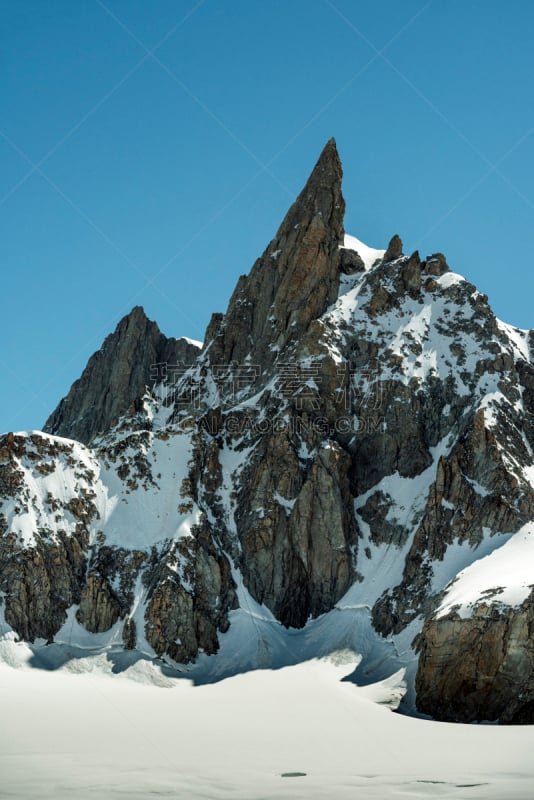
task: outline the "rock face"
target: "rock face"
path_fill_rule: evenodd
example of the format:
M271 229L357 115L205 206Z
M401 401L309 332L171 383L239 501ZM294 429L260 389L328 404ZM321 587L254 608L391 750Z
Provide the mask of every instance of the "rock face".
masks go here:
M0 438L0 498L13 504L14 516L28 516L39 502L46 505L51 512L60 517L66 512L72 520L68 533L60 524L52 538L50 528L33 523L32 527L38 535L32 542L32 548L26 548L19 534L12 530L5 513L0 514L0 590L3 598L5 620L21 638L31 641L40 638L50 641L66 619L66 609L80 601L86 566L86 550L89 540L89 527L98 512L94 503L90 481L81 464L77 496L70 496L61 503L47 493L42 497L32 496L28 485L25 464L27 457L37 476L46 479L55 472L55 460L71 458L72 447L33 433L30 437L8 434Z
M357 636L366 676L384 676L419 658L416 684L417 708L442 720L532 722L534 674L531 644L534 526L534 334L502 324L475 287L451 271L443 254L403 256L401 238L394 236L386 250L374 250L345 235L340 160L331 139L265 253L239 281L226 312L212 316L202 351L186 340L167 339L138 307L120 322L47 422L45 433L8 434L0 438L0 620L37 650L49 641L70 648L93 634L100 646L184 665L219 676L240 668L289 663L292 641L317 642L317 651L346 645L348 635ZM474 575L468 600L454 601L467 573ZM507 564L502 582L494 564Z
M349 248L344 248L340 250L340 268L343 273L347 275L351 275L357 272L361 272L366 268L360 255L355 251Z
M120 321L114 332L107 337L100 350L91 357L81 377L72 386L69 392L46 422L44 428L45 432L77 440L87 444L97 435L108 431L123 415L137 411L147 386L151 387L158 379L158 364L179 367L188 366L196 360L200 350L185 339L169 339L161 333L156 323L147 318L142 308L138 306Z
M478 410L465 434L460 438L447 457L441 456L437 464L436 479L430 486L426 506L406 557L402 581L383 595L373 607L373 617L376 628L384 633L398 632L420 614L421 608L432 608L431 589L434 564L444 559L448 547L456 542L476 547L483 541L485 532L518 530L532 519L534 512L534 495L531 488L518 480L506 465L505 453L501 450L494 431L487 426L484 411ZM507 432L511 444L518 435L510 426Z
M233 360L241 363L248 357L252 364L268 365L272 360L273 348L281 349L289 343L297 341L307 329L311 321L318 318L336 298L339 284L340 245L344 235L343 224L345 205L341 190L342 168L333 138L326 145L302 192L289 210L275 237L247 276L242 276L237 285L224 318L214 317L206 334L206 343L212 364L229 363Z
M290 441L285 433L280 433L266 443L265 451L243 476L244 487L240 493L236 518L242 550L240 565L248 588L254 598L271 609L285 626L302 627L308 619L330 610L348 589L354 579L354 551L357 541L357 526L351 508L348 474L350 461L345 452L336 444L318 450L305 477Z
M466 722L485 720L511 724L534 724L534 687L532 681L534 666L534 599L533 594L517 608L499 607L498 603L481 602L475 607L471 618L465 619L454 613L439 619L431 618L425 622L419 641L420 657L416 683L418 708L440 720Z
M147 640L157 655L167 654L177 662L186 662L196 657L201 650L211 656L218 651L218 631L225 632L229 628L228 611L236 607L236 596L228 560L213 547L208 526L204 525L195 530L193 542L180 545L170 553L163 571L159 571L162 565L158 565L159 572L156 584L150 587L150 600L147 607L145 632ZM172 563L177 556L181 556L186 565L183 577L179 577L172 568Z

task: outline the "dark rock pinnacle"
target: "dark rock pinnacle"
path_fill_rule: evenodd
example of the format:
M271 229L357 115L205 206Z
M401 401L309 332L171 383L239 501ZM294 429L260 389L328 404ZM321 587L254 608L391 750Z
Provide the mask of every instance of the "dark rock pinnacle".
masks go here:
M396 233L391 239L383 259L385 263L392 261L398 258L402 255L403 248L403 244L401 239Z
M343 243L345 202L341 192L342 169L334 138L324 148L305 186L287 213L276 235L263 254L255 263L249 275L241 277L233 294L225 316L212 319L206 335L206 346L212 364L228 363L232 360L241 361L250 356L253 362L267 367L272 361L274 352L279 352L289 343L296 341L307 329L311 321L319 317L336 298L339 284L339 245Z
M185 339L175 339L164 336L156 323L148 319L142 307L136 305L131 312L120 320L114 332L106 338L100 350L91 357L80 378L74 382L67 396L63 398L44 426L46 432L88 443L98 434L108 431L122 415L128 412L144 393L145 387L154 384L154 365L164 363L171 365L193 364L200 350Z

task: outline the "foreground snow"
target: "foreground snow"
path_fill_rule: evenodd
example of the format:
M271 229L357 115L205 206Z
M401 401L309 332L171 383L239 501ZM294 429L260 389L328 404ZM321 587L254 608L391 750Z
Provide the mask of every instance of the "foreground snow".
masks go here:
M393 714L389 706L399 700L401 673L382 683L361 687L340 680L354 670L358 657L348 651L283 669L249 672L214 684L194 687L190 681L166 678L150 662L142 661L120 675L111 675L104 654L93 659L74 660L54 672L0 663L0 798L90 798L107 799L168 797L192 800L269 800L273 798L418 798L532 798L534 791L534 727L468 726L429 722Z

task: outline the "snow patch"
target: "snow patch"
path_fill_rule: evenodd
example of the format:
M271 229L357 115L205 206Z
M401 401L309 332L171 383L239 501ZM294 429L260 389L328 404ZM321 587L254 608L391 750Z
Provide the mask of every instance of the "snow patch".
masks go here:
M202 349L203 346L203 342L184 336L180 337L190 344L200 349Z
M455 609L463 619L471 617L474 605L487 598L489 602L510 606L518 606L528 597L534 585L534 523L528 523L502 545L496 548L489 554L477 560L462 570L447 588L445 597L435 613L438 619Z
M374 265L375 261L382 259L386 251L370 247L355 237L347 234L344 237L343 249L348 249L356 251L364 263L366 271L368 270Z

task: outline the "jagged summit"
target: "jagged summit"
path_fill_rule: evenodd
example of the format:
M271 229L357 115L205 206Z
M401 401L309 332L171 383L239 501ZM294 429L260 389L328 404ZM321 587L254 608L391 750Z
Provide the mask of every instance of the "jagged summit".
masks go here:
M72 386L68 394L61 402L45 423L43 431L88 443L98 434L107 432L126 412L135 410L147 386L151 387L157 378L153 367L159 363L180 365L193 363L198 355L199 349L187 340L166 337L155 322L149 320L141 306L136 306L120 320L114 332L106 338L100 350L91 357L81 376Z
M343 221L345 204L341 191L342 169L334 138L324 148L302 191L287 213L274 239L253 267L249 276L241 278L231 299L226 316L214 315L206 333L205 341L211 363L224 364L249 358L263 366L270 364L274 352L290 340L295 341L306 329L310 321L317 318L336 297L339 283L339 246L343 241ZM188 339L168 339L160 331L156 323L149 320L142 307L136 306L121 321L90 360L82 375L46 422L44 431L88 443L97 435L110 429L121 416L139 404L146 386L151 387L155 381L152 372L153 365L162 362L180 366L193 364L199 351Z
M316 213L321 216L330 230L332 235L340 243L343 238L343 227L345 208L345 204L341 191L343 171L335 140L331 138L323 149L303 189L295 202L288 212L277 234L280 239L281 232L293 223L298 224L300 218L307 214L313 217Z
M211 363L250 360L265 368L272 364L273 354L282 350L289 342L296 341L306 330L312 320L317 319L336 298L339 285L340 263L339 247L343 244L345 202L341 190L342 168L335 142L332 138L324 148L303 189L288 211L274 238L254 265L249 275L240 278L225 315L214 315L206 333L206 341Z

